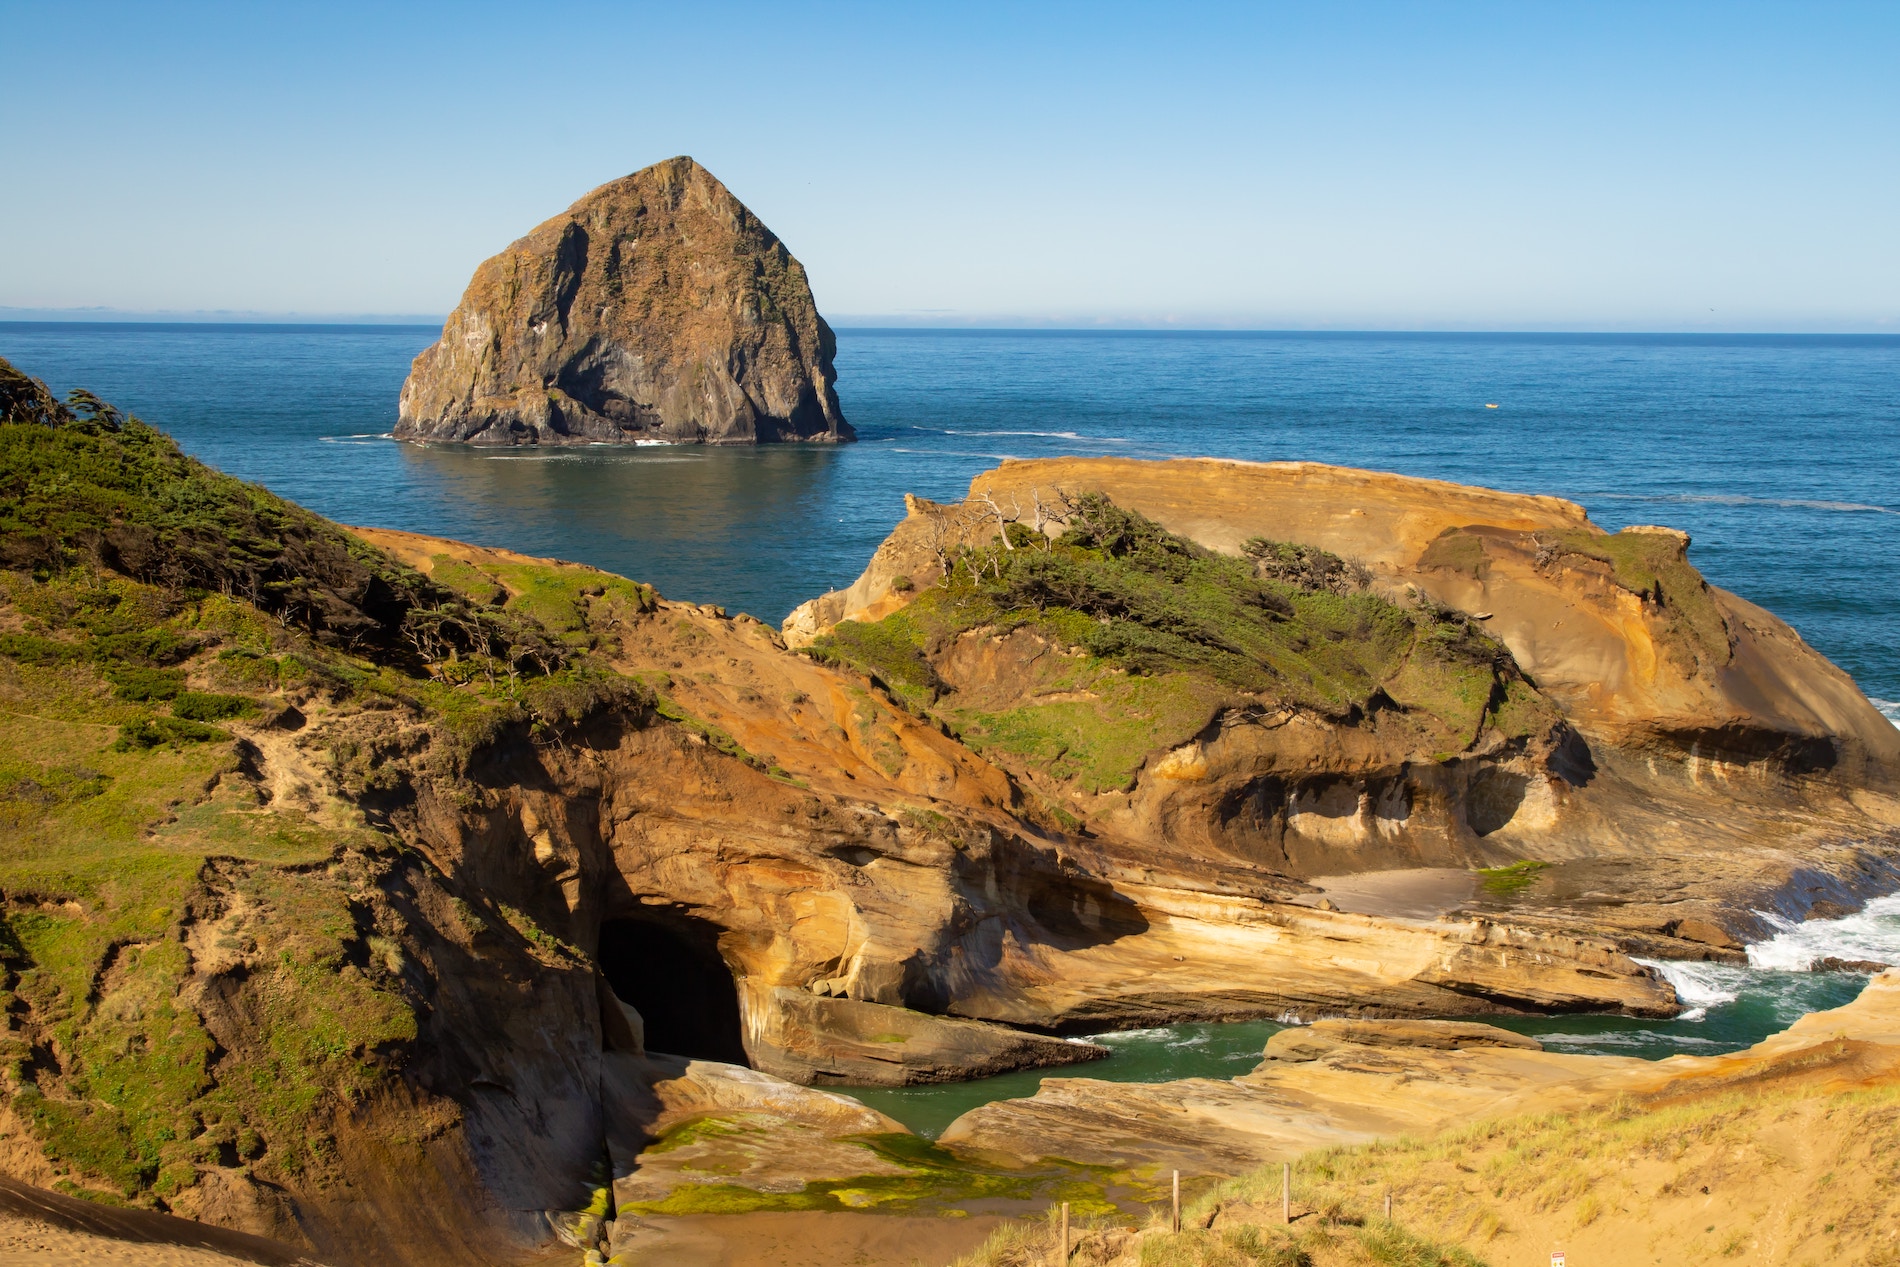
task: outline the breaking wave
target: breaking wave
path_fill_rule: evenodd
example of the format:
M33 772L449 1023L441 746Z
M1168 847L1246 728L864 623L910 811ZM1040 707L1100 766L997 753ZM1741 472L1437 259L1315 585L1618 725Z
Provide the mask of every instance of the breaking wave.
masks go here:
M1900 728L1900 702L1877 699L1870 699L1871 703L1898 728Z
M1684 1010L1677 1021L1706 1020L1711 1010L1751 999L1780 1011L1805 1011L1798 1002L1811 991L1806 982L1818 982L1813 969L1820 960L1833 959L1858 963L1900 964L1900 894L1871 900L1860 911L1840 918L1798 922L1764 910L1755 913L1776 931L1769 938L1746 947L1748 965L1636 959L1668 980Z
M1817 960L1832 958L1849 961L1869 961L1891 964L1900 963L1900 894L1869 901L1861 911L1837 919L1796 922L1768 912L1755 912L1778 931L1770 938L1746 948L1751 968L1795 972L1808 971Z
M1669 961L1637 958L1633 960L1655 970L1674 988L1678 1002L1686 1009L1677 1020L1699 1020L1705 1018L1710 1008L1734 1002L1750 982L1751 970L1737 966L1685 961Z

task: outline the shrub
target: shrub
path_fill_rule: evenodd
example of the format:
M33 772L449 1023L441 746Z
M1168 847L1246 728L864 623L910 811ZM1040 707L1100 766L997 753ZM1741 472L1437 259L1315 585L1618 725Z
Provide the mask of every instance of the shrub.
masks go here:
M183 690L184 676L183 671L128 665L119 665L109 668L106 675L114 688L114 695L119 699L137 702L172 700Z
M170 717L160 717L141 720L124 726L113 746L114 750L123 752L146 751L162 746L181 747L186 744L229 740L229 733L194 721Z
M172 710L174 717L197 721L217 721L230 719L253 711L256 707L254 701L246 697L208 692L183 691L177 694L173 701Z

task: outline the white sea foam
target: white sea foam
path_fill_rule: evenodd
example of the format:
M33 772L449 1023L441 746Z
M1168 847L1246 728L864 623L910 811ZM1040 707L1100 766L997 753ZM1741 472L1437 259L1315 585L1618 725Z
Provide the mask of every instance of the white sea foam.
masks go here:
M1719 964L1685 961L1671 961L1634 958L1636 962L1655 969L1674 989L1679 1003L1687 1009L1678 1019L1687 1020L1704 1019L1709 1008L1734 1001L1751 976L1749 969Z
M1546 1046L1597 1048L1603 1047L1651 1048L1661 1045L1673 1047L1686 1046L1724 1046L1716 1040L1692 1035L1671 1034L1663 1035L1644 1030L1608 1031L1597 1033L1537 1033L1535 1038Z
M1869 504L1817 499L1791 499L1758 497L1739 494L1644 494L1603 493L1594 495L1607 500L1622 500L1682 504L1755 505L1854 513L1880 513L1900 515L1900 510L1885 506Z
M1129 1030L1107 1032L1089 1036L1087 1041L1113 1046L1125 1042L1146 1042L1167 1039L1172 1036L1173 1030L1166 1028L1146 1028Z
M1877 699L1871 699L1871 703L1898 728L1900 728L1900 702Z
M985 437L1016 436L1058 438L1073 440L1092 439L1071 431L1007 430L978 430L942 429L941 434Z
M1797 923L1766 912L1756 912L1778 931L1767 940L1747 947L1751 968L1783 971L1807 971L1816 960L1825 958L1900 963L1900 894L1869 901L1861 911L1838 919L1814 920Z
M1787 990L1774 988L1769 973L1808 973L1816 961L1827 958L1900 964L1900 898L1899 894L1870 900L1861 911L1841 918L1797 922L1767 910L1754 912L1775 930L1770 938L1747 946L1748 966L1642 959L1634 960L1656 970L1672 987L1685 1010L1678 1020L1704 1020L1710 1008L1733 1002L1747 989L1785 995Z

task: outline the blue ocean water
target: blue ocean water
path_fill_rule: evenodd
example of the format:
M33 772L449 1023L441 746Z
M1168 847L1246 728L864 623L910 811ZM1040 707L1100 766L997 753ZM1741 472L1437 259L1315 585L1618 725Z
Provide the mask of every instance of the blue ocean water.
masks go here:
M1731 336L928 331L839 331L839 397L862 442L836 448L490 451L406 446L387 439L409 360L436 337L436 328L0 324L0 354L61 392L83 385L171 432L189 452L344 522L414 530L580 561L654 583L668 597L719 603L775 622L803 599L850 582L903 511L903 493L955 499L975 474L1006 456L1103 455L1309 459L1573 498L1605 528L1660 522L1692 533L1692 558L1710 579L1780 614L1900 718L1900 419L1900 336ZM1561 1048L1653 1055L1733 1049L1857 992L1860 978L1822 977L1767 963L1715 974L1674 966L1678 988L1703 1014L1668 1023L1569 1017L1515 1023ZM1137 1081L1245 1068L1270 1025L1259 1030L1181 1026L1117 1037L1112 1060L1080 1072ZM1035 1074L952 1087L866 1095L890 1113L934 1129L953 1107L1034 1090ZM1869 914L1877 933L1814 925L1809 936L1861 938L1900 957L1900 904Z
M0 323L0 354L62 391L82 385L172 432L191 453L342 521L424 531L594 564L656 584L667 596L719 603L776 621L801 600L851 580L901 513L903 492L948 499L999 458L1067 454L1186 455L1319 460L1573 498L1609 529L1633 522L1666 523L1693 533L1692 557L1711 579L1781 614L1881 700L1900 699L1900 336L1731 336L923 331L840 331L839 396L863 442L835 448L579 450L523 453L420 448L386 441L409 360L438 334L425 327L166 326Z

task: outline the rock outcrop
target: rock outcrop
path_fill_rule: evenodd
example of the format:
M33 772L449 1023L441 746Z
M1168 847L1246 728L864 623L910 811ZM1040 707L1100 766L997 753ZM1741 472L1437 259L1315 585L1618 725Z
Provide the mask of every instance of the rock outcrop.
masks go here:
M804 269L774 235L714 177L689 157L666 160L597 189L481 265L437 342L417 357L401 393L397 439L489 445L635 443L750 444L775 441L855 439L834 394L834 336L816 309Z
M977 477L960 506L910 500L907 513L854 585L806 604L785 621L785 638L903 686L906 672L920 685L906 697L971 740L1022 784L1082 820L1093 837L1172 842L1178 855L1248 859L1286 876L1325 878L1399 868L1523 866L1487 879L1466 907L1611 938L1637 953L1721 958L1769 930L1759 909L1793 917L1899 883L1894 846L1900 835L1900 736L1845 675L1768 612L1708 584L1688 561L1686 535L1654 526L1604 533L1574 503L1317 464L1059 459L1008 463ZM1065 531L1061 503L1099 493L1222 558L1255 558L1257 576L1290 576L1323 603L1331 593L1370 595L1467 633L1467 649L1440 661L1449 668L1490 646L1506 659L1478 722L1455 734L1455 694L1390 674L1348 708L1300 698L1297 685L1203 691L1169 719L1157 674L1137 697L1111 677L1084 678L1057 623L1018 620L972 631L938 612L961 601L943 586L945 564L992 550L1003 522L1028 543ZM1142 730L1113 780L1088 776L1069 751L1053 760L1033 745L1081 712L1096 732ZM901 664L889 650L897 637L912 640L929 673ZM1300 551L1329 554L1338 574L1320 578Z

